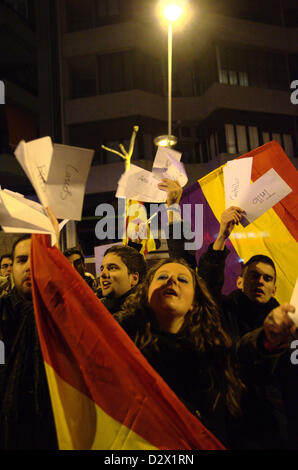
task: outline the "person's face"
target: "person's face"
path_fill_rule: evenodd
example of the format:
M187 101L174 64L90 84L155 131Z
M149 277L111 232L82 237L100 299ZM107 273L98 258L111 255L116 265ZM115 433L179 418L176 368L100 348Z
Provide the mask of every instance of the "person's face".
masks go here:
M158 322L162 324L165 317L180 317L183 323L185 315L193 308L194 295L195 293L193 277L191 273L187 267L178 263L170 263L161 266L155 273L148 290L148 302Z
M31 239L26 239L17 244L15 248L12 270L15 286L17 290L23 297L27 298L31 298L32 292L31 278L30 267L30 257Z
M242 276L238 278L237 285L247 296L250 300L263 304L268 302L272 296L274 296L276 291L275 278L275 273L273 267L268 264L261 262L255 262L246 267Z
M3 258L1 262L0 270L0 274L5 277L7 277L11 274L12 270L12 260L9 258Z
M79 254L73 254L68 257L67 256L68 261L72 264L73 268L82 276L83 276L85 271L85 267L83 262Z
M139 273L129 273L127 267L119 256L113 253L109 253L104 256L101 267L100 278L100 287L101 287L103 296L109 296L116 298L120 297L130 290L133 287L138 284L139 278Z

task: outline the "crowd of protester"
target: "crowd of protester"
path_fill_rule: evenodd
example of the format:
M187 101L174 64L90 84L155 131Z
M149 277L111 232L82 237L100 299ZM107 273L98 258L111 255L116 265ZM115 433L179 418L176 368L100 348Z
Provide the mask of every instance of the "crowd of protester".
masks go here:
M222 295L225 261L229 253L225 243L235 226L241 222L242 208L232 207L223 212L218 236L201 257L197 267L194 253L184 251L184 239L168 239L169 256L148 269L144 258L140 253L140 240L134 240L133 246L113 246L104 253L98 281L87 272L83 254L77 246L64 252L65 256L135 343L149 362L192 413L229 449L298 449L297 418L298 371L290 361L290 343L297 334L295 325L288 314L296 309L288 304L280 305L275 298L276 286L276 271L274 261L258 252L245 263L237 281L237 289L227 296ZM1 256L1 279L11 279L0 297L0 340L4 341L6 350L6 364L0 367L0 449L57 449L57 441L47 382L34 317L31 287L30 258L30 235L15 241L11 255ZM167 192L167 204L170 208L179 202L183 190L175 181L163 180L159 187ZM181 224L169 209L168 214L171 235L174 224Z

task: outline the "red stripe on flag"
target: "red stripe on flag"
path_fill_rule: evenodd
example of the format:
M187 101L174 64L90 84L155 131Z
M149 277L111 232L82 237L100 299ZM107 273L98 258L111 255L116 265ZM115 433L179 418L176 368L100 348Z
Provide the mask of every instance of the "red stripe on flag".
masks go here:
M272 141L237 158L253 157L252 178L253 182L255 181L266 172L272 168L278 173L293 190L290 194L283 199L277 204L273 208L294 238L298 241L298 185L297 170L291 162L282 148L276 141Z
M130 339L58 249L48 247L49 239L42 235L32 235L31 262L34 306L41 347L45 360L62 379L86 395L110 416L131 429L159 449L224 449L221 443L189 412L163 380L153 369Z

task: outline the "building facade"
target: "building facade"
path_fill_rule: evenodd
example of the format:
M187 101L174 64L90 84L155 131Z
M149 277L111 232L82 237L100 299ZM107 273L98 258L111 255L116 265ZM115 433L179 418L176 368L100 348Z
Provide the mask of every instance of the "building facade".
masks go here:
M157 0L43 0L35 3L35 29L31 27L26 32L36 63L38 85L29 90L30 111L38 118L37 136L50 135L57 142L94 149L95 155L87 186L82 223L77 224L79 239L85 252L91 255L94 245L102 243L95 238L95 208L102 202L110 202L116 206L115 195L118 180L124 169L123 160L102 149L102 145L118 150L119 143L128 146L134 124L140 126L133 158L134 163L150 170L156 151L153 140L156 136L167 133L167 27L157 15ZM191 183L227 161L273 139L280 143L293 163L297 168L298 146L297 104L291 102L291 84L298 79L298 31L297 27L298 7L295 0L214 0L189 0L183 23L174 25L173 46L173 132L178 138L176 149L180 151ZM30 4L35 2L15 2L7 0L7 4ZM15 87L9 94L10 99L18 95Z

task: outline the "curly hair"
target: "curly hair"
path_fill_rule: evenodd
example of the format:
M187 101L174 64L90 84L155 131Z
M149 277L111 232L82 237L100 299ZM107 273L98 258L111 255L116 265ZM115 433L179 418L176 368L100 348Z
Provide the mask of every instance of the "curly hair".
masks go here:
M215 381L219 384L221 379L225 384L225 399L227 407L233 416L241 415L240 401L242 392L245 387L240 378L237 362L232 360L233 356L233 346L231 338L223 328L221 323L219 309L208 290L204 280L182 259L167 258L161 261L150 268L144 281L138 285L135 292L128 297L115 317L121 323L129 323L130 319L133 326L132 337L138 348L145 353L148 347L152 347L158 350L158 337L154 332L154 327L158 324L148 302L148 290L156 272L161 266L171 263L178 263L184 265L192 275L195 292L192 310L186 313L183 325L179 332L179 336L184 338L187 342L191 344L197 353L207 353L210 363L216 372ZM221 393L219 391L213 406L215 408Z

